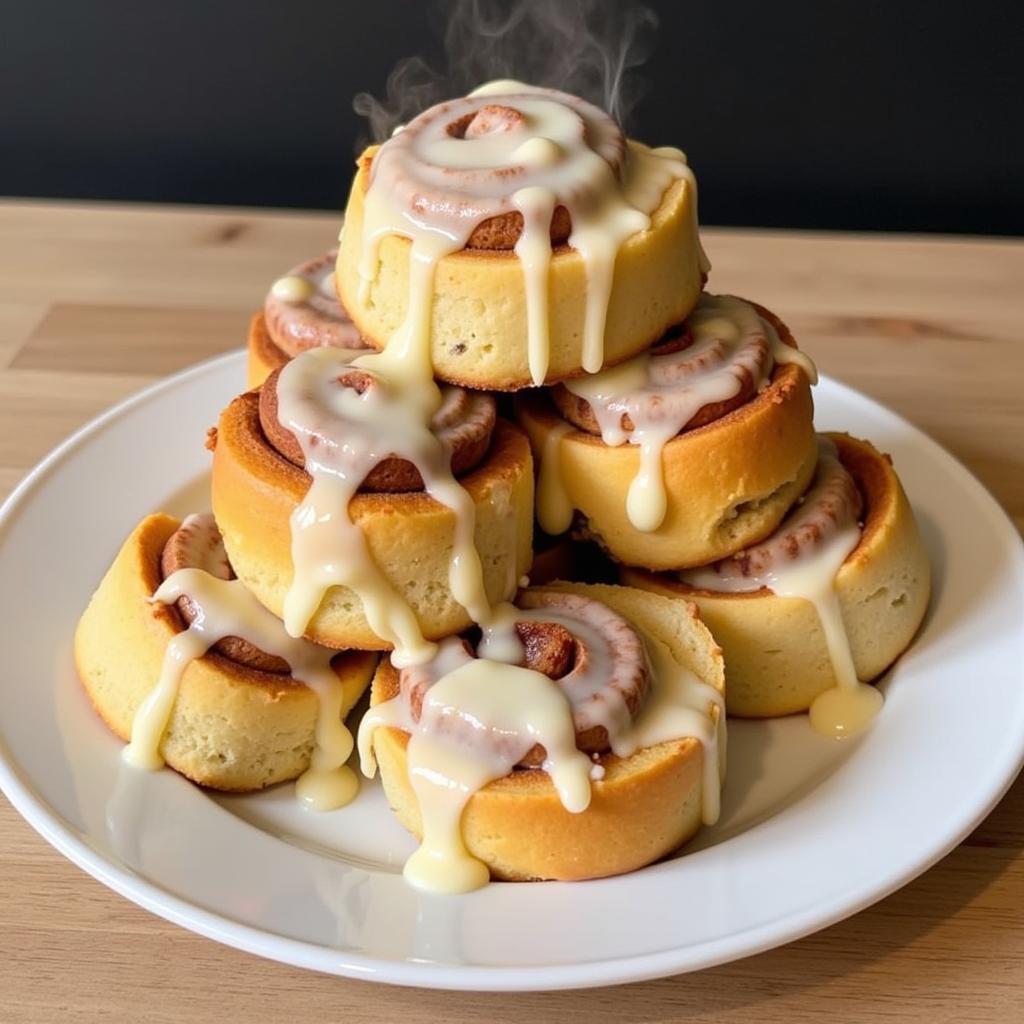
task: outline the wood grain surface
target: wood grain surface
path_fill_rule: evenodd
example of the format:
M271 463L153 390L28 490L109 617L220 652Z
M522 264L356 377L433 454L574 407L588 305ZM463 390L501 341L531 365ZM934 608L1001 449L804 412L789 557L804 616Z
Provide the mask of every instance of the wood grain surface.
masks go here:
M245 1022L392 1021L627 1022L685 1020L722 1022L893 1021L1017 1022L1024 1019L1024 787L1020 780L986 822L956 850L917 881L853 918L789 946L704 972L649 983L583 992L521 995L449 994L380 986L311 974L226 948L170 925L118 897L59 856L0 797L0 1022ZM6 494L32 465L76 427L127 394L198 359L243 344L248 317L274 276L331 244L339 219L331 215L0 202L0 492ZM781 315L823 370L888 404L936 438L977 474L1021 527L1024 520L1024 243L1009 241L707 230L704 235L714 264L712 287L758 300Z

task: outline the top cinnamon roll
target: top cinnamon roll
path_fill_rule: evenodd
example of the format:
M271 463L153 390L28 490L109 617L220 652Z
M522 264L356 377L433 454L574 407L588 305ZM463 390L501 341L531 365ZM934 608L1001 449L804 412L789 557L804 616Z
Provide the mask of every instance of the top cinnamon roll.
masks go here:
M557 201L547 213L544 227L553 246L567 242L573 228L570 207L598 203L612 180L621 184L626 161L626 141L616 121L595 106L575 96L553 90L524 90L509 82L513 94L493 97L485 92L443 103L428 109L405 126L373 157L368 188L382 190L398 207L458 241L461 249L512 250L524 231L524 199L515 197L522 189L537 188L554 191L551 168L558 167Z
M593 105L562 92L500 81L423 112L383 145L364 154L351 194L338 258L338 292L366 340L382 348L400 327L417 335L439 378L473 387L510 390L598 370L640 351L688 313L707 268L697 235L695 182L682 153L627 141L613 120Z
M128 536L85 610L75 634L75 662L82 682L97 711L113 732L128 743L123 756L137 767L156 768L165 763L201 785L229 791L251 791L302 776L296 792L307 804L323 809L341 805L355 793L356 779L344 765L353 742L342 722L369 683L377 658L359 651L329 651L286 636L278 620L264 609L234 577L215 523L209 514L189 515L183 522L160 514L147 516Z

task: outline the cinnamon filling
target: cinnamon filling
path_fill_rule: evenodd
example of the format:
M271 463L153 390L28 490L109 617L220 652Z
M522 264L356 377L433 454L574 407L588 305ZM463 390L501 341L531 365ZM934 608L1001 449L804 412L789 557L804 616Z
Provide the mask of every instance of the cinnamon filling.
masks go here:
M334 273L337 249L298 265L273 284L264 301L264 315L268 333L274 344L291 358L310 348L327 346L358 351L367 347L337 296Z
M167 541L162 552L160 565L162 580L182 569L200 569L221 580L231 580L235 577L213 516L209 514L194 514L187 517L179 528ZM286 661L262 651L246 640L235 636L226 636L211 647L214 652L238 664L260 671L283 675L289 675L292 670ZM198 612L190 596L182 595L174 604L186 627L195 622Z
M492 396L455 387L444 387L442 405L431 420L431 429L450 449L452 473L457 477L468 473L482 462L489 449L496 418L496 405ZM278 388L281 369L273 371L259 390L259 417L262 430L269 445L291 463L300 468L305 467L305 456L296 434L280 420ZM378 461L369 471L358 488L362 492L385 493L415 492L425 490L422 475L412 462L392 454ZM349 390L361 396L380 385L379 379L371 372L353 366L343 369L336 379L338 390ZM323 429L309 437L312 446L336 446L344 444L347 434L345 420L325 409Z
M556 683L572 707L576 749L595 756L611 750L610 732L618 732L635 720L643 705L649 682L649 668L642 641L627 621L600 602L579 595L523 591L513 618L502 627L513 630L521 656L512 663L539 673ZM413 722L419 723L425 694L443 676L488 654L489 637L475 649L467 638L454 638L444 643L435 660L401 670L399 688ZM544 746L536 743L515 763L518 768L538 768L548 759Z
M650 371L651 379L662 379L666 386L685 388L693 385L697 378L725 365L731 356L720 341L708 348L694 350L695 336L686 322L671 329L648 352L654 365ZM737 362L732 368L738 389L732 397L703 404L679 427L678 434L712 423L745 404L757 393L760 384L771 375L773 360L767 339L759 338L751 340L751 363ZM602 427L588 399L573 393L565 384L558 384L550 390L552 400L562 417L578 429L595 436L602 436ZM636 421L625 408L621 413L618 425L622 431L633 433L644 418L638 414ZM647 398L649 414L669 403L664 395L653 393Z

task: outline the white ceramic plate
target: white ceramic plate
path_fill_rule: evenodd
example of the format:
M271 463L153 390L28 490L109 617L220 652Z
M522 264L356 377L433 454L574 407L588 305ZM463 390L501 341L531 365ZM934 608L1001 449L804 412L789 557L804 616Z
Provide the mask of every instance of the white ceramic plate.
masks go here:
M464 897L427 896L410 889L399 870L413 843L391 817L377 783L367 784L353 806L324 816L304 810L286 787L250 797L212 797L169 771L142 775L122 765L117 742L95 717L74 676L70 647L75 621L124 537L144 514L160 509L179 514L207 507L204 432L244 380L243 356L234 353L175 376L112 410L66 442L31 474L0 512L0 616L5 632L5 671L0 674L0 785L18 810L55 847L105 884L157 914L217 940L271 958L326 972L409 985L469 989L544 989L612 984L697 969L779 945L850 915L910 880L950 850L989 811L1016 775L1024 753L1024 558L1017 534L992 499L966 470L907 422L844 386L825 379L817 390L817 426L866 436L893 455L923 527L935 570L935 597L921 635L884 684L887 704L872 730L859 742L842 744L813 735L804 716L767 723L730 723L729 776L721 821L673 859L625 877L585 883L496 884Z

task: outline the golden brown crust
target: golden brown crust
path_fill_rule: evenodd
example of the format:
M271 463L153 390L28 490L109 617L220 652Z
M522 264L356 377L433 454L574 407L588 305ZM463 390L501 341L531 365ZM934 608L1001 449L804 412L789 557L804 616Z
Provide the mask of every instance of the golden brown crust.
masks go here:
M171 767L203 786L230 791L250 791L296 777L308 767L319 703L314 692L288 675L263 672L211 652L191 663L185 671L160 752ZM161 581L160 558L164 545L181 524L174 518L154 514L144 519L126 540L79 622L75 637L75 661L81 681L98 714L119 738L128 741L135 712L159 677L166 646L183 626L175 608L147 601ZM347 713L368 685L376 660L373 655L350 651L338 655L332 663L344 688L343 713Z
M258 388L274 370L283 366L290 358L280 347L276 345L268 332L264 315L261 311L254 314L250 320L247 342L247 386L251 389Z
M886 670L910 644L927 609L930 586L930 565L914 516L889 457L877 451L870 443L839 433L828 434L835 443L840 457L865 499L865 520L860 542L847 558L836 577L836 588L859 679L872 680ZM729 714L744 717L772 717L805 711L820 692L834 685L834 677L819 619L812 605L802 599L778 597L768 590L729 594L692 588L670 575L623 568L622 581L652 592L694 600L725 652Z

